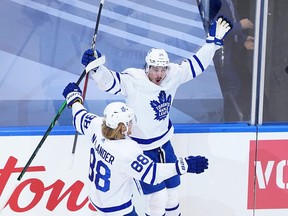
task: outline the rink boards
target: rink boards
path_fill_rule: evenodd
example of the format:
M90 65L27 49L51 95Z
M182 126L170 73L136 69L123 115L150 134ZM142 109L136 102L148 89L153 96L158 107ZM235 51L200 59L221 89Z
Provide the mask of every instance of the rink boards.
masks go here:
M182 176L182 185L179 193L182 212L183 216L195 215L208 216L212 215L219 216L253 216L268 216L272 215L283 216L288 214L287 172L288 126L263 126L258 128L245 125L223 125L175 125L176 132L172 140L177 155L181 156L192 155L205 155L209 160L209 169L201 175L189 174ZM95 215L95 211L89 205L87 198L88 190L86 186L89 157L89 144L86 138L80 134L78 138L76 153L72 156L72 149L74 137L74 131L72 127L55 127L45 141L19 183L17 178L41 139L47 128L41 127L17 128L2 128L0 132L0 187L1 203L8 200L8 204L1 214L10 216L19 215L27 215L31 216L46 215L54 216L63 215L67 216L74 215ZM143 197L135 192L135 204L140 216L143 212Z

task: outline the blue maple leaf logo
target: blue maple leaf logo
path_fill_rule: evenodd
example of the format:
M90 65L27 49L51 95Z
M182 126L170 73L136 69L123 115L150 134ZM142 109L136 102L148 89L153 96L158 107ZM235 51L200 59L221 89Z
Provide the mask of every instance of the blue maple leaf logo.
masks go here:
M154 100L150 101L150 104L153 109L155 112L155 116L154 120L158 120L160 121L165 119L169 113L171 105L171 102L172 98L170 94L167 98L165 91L161 91L159 94L158 99L159 101Z

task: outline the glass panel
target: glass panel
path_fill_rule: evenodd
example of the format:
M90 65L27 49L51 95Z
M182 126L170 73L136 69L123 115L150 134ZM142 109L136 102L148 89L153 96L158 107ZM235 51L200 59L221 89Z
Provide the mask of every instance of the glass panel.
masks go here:
M242 0L222 0L222 6L217 16L223 15L225 17L233 23L233 28L225 38L224 41L224 45L221 49L217 51L214 60L215 65L224 100L224 113L223 122L247 122L250 120L252 85L253 56L254 42L254 23L255 5L256 1Z
M80 62L83 51L91 46L99 2L92 0L66 1L62 0L2 0L0 10L0 28L5 30L0 33L0 56L1 60L0 71L0 126L49 125L63 103L62 91L68 82L76 82L85 67ZM120 71L129 67L144 68L144 56L151 47L161 47L167 51L172 62L179 63L184 59L190 57L205 44L207 29L199 12L198 5L199 1L184 0L180 1L173 0L165 1L154 0L118 1L107 0L102 11L101 20L97 37L97 47L107 58L106 65L110 70ZM170 116L173 123L211 123L249 120L251 97L251 85L252 51L245 50L244 45L234 42L216 53L214 61L215 67L212 63L201 76L182 85L177 91ZM86 106L90 111L101 115L105 106L113 100L123 100L122 96L117 97L100 91L90 78L86 98ZM244 18L248 17L253 22L254 2L240 1L235 2L239 17ZM71 125L71 111L65 108L57 124L62 125ZM253 34L253 30L246 30L246 34ZM235 69L230 69L233 60ZM231 36L231 42L237 37Z
M288 46L287 39L288 35L287 22L288 15L287 13L288 5L288 1L282 0L275 1L269 1L268 8L267 42L266 53L265 83L265 87L263 115L263 122L288 122L288 113L287 109L288 105L288 99L287 95L288 89L288 63L287 54Z

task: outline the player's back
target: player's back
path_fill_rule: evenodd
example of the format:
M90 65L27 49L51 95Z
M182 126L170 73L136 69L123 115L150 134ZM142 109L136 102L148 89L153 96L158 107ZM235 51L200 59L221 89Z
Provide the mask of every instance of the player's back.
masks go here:
M91 152L90 167L94 167L95 172L90 173L89 177L91 181L92 189L90 195L90 199L97 209L112 213L115 210L121 210L114 214L116 215L123 215L132 211L133 207L131 202L133 186L133 178L127 174L127 169L131 169L131 156L139 153L139 147L134 142L129 139L113 140L104 140L102 139L97 141L93 148L91 148Z

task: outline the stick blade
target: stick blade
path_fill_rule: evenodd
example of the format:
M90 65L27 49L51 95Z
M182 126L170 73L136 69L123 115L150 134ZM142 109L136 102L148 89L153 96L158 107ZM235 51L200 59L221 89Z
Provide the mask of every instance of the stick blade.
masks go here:
M101 57L96 59L88 64L85 69L86 70L86 74L87 73L91 70L95 68L99 67L99 66L104 64L106 60L106 58L104 55L102 56Z

